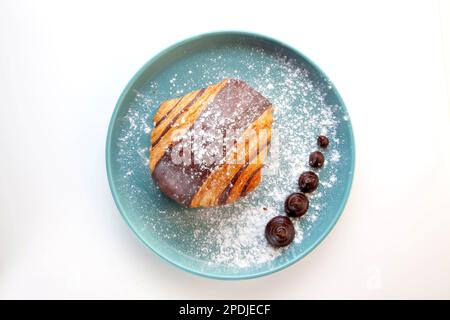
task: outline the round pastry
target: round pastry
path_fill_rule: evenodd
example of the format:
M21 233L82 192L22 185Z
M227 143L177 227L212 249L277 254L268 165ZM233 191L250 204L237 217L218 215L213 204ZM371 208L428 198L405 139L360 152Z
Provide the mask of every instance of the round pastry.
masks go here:
M186 207L208 207L231 203L250 192L260 183L263 164L270 143L273 118L273 109L270 101L243 81L236 79L226 79L206 88L191 92L182 97L168 100L161 104L154 117L154 127L151 135L150 168L154 181L167 196Z

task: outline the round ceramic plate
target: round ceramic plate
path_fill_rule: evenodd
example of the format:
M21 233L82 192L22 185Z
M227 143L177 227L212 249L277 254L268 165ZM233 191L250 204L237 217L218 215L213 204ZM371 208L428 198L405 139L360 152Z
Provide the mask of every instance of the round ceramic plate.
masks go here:
M107 138L106 159L109 182L116 205L127 223L143 243L164 259L183 269L203 276L225 279L241 279L266 275L285 268L306 255L322 241L337 221L342 212L350 190L354 167L354 144L351 125L345 106L334 86L319 68L303 55L291 47L264 36L239 32L222 32L197 36L178 43L160 53L141 68L123 91L112 115ZM163 195L152 180L148 167L149 147L153 116L161 102L220 81L225 78L237 78L245 81L269 99L274 107L273 139L263 172L262 181L256 190L233 204L214 208L192 209L183 208ZM331 144L323 152L326 159L324 167L317 171L320 178L320 188L310 195L310 207L306 215L299 219L293 219L296 231L295 241L283 249L274 249L267 244L264 235L265 224L274 216L283 214L284 199L291 193L298 191L297 180L302 171L308 170L308 154L317 149L316 139L320 133L328 136Z

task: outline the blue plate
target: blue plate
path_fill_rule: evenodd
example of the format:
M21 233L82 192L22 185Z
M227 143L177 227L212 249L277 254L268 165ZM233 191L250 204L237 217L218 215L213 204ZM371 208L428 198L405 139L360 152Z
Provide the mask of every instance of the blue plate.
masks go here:
M183 269L202 276L224 279L241 279L262 276L285 268L306 255L322 241L336 223L343 210L350 191L354 169L354 143L351 125L345 106L333 84L315 64L293 48L264 36L240 32L220 32L197 36L178 43L163 51L143 66L125 88L116 105L109 127L106 150L106 161L109 183L116 204L124 219L142 242L164 259ZM148 155L153 115L162 101L220 81L225 78L238 78L244 80L271 100L275 108L273 132L274 136L260 186L249 195L234 204L219 208L191 209L182 208L162 194L152 180L148 167ZM330 137L330 146L324 152L326 159L324 167L316 172L320 175L320 186L310 197L310 208L304 217L293 220L296 230L296 240L283 250L269 247L264 237L264 227L271 217L283 213L284 200L289 193L298 191L297 178L302 171L308 170L308 154L317 149L316 139L320 133Z

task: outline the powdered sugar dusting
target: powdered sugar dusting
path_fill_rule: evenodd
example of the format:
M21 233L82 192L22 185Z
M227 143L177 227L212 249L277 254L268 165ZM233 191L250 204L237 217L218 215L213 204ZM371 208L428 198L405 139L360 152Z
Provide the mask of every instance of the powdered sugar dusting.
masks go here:
M310 196L310 209L302 219L293 219L296 235L293 246L300 244L320 218L321 212L328 204L323 200L338 182L338 172L341 159L337 146L345 142L337 134L336 127L345 119L336 117L336 112L341 106L328 104L326 97L332 85L318 86L314 78L302 64L279 53L268 53L261 49L247 47L242 49L244 53L238 63L227 56L227 48L218 50L202 63L190 64L183 75L178 70L166 78L149 83L145 90L136 92L135 100L127 114L123 116L122 130L118 139L118 164L122 173L121 190L141 212L136 219L141 222L141 231L148 231L151 236L175 245L179 253L204 261L209 265L225 266L236 269L247 268L268 263L289 253L290 248L276 249L270 247L264 237L264 227L272 217L283 213L284 200L290 193L298 191L297 178L304 171L312 169L308 166L308 154L317 149L316 137L324 133L330 140L330 145L324 153L326 161L323 169L316 171L320 178L320 188ZM148 171L148 150L151 118L155 110L163 100L179 96L220 81L225 78L235 78L242 79L269 99L274 107L273 138L260 186L247 196L230 205L215 208L185 209L166 199L154 185ZM157 89L161 83L168 84L169 91ZM247 54L253 58L246 59Z

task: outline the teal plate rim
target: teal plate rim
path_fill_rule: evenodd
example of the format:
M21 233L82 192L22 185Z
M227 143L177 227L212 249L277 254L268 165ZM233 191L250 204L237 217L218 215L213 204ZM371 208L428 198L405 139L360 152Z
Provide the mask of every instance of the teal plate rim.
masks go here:
M348 201L353 182L356 158L355 157L355 144L353 130L350 117L347 111L349 131L349 146L351 150L350 177L349 182L345 190L343 201L338 209L336 214L326 230L322 234L312 245L294 259L272 269L248 275L220 275L203 272L181 265L171 260L155 249L142 239L137 231L131 224L120 201L112 176L111 161L111 148L113 127L116 122L119 109L122 104L125 97L136 81L144 72L149 67L162 56L178 47L190 42L206 37L223 35L246 36L259 38L270 42L276 45L290 49L313 67L328 81L333 84L335 94L341 106L348 111L344 102L339 92L334 84L318 65L294 47L288 44L264 35L252 32L231 30L229 31L218 31L199 34L180 41L159 52L144 64L131 79L123 90L114 108L108 128L106 144L106 168L109 186L115 203L122 217L139 240L149 249L164 260L177 267L192 274L208 278L222 280L240 280L251 279L268 275L282 270L294 264L306 256L312 251L324 240L334 227L341 216Z

